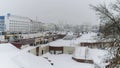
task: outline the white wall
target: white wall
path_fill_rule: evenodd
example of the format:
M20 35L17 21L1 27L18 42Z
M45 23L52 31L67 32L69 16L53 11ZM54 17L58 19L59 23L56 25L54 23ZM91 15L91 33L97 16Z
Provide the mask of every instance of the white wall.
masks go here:
M19 16L9 14L11 15L9 16L6 15L5 18L5 23L6 27L5 31L14 32L24 32L22 33L30 32L34 32L35 31L36 32L40 30L40 25L41 27L42 23L37 21L33 21L33 20L27 17Z
M4 35L0 35L0 41L4 41L5 39L4 40Z
M75 50L75 47L64 47L63 53L68 54L73 54Z

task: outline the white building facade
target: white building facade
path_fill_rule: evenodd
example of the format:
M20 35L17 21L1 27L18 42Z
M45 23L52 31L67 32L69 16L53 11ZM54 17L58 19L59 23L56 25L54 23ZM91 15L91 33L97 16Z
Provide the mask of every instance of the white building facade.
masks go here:
M40 31L41 28L40 28L42 24L42 23L37 21L33 21L33 20L27 17L20 16L9 14L8 13L5 17L4 22L5 27L4 28L4 32L13 33L25 33L36 32Z

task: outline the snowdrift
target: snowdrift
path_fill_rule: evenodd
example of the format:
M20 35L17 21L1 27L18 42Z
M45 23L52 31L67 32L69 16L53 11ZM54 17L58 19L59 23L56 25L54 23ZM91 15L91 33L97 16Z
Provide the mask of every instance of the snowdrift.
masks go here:
M82 60L86 61L87 61L87 60L92 62L93 60L93 63L98 65L99 66L105 66L106 65L105 61L107 60L105 60L108 53L108 51L99 49L92 49L85 47L76 47L73 57L73 59L77 60L80 61L78 60L84 61Z

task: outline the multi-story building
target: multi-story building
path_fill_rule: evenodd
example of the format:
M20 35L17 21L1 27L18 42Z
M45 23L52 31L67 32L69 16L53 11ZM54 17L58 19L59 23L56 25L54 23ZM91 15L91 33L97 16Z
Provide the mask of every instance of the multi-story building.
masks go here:
M27 17L20 16L14 15L8 13L6 16L0 16L0 30L1 32L14 33L25 33L32 32L36 32L40 31L41 27L40 29L42 23L37 21L33 21L33 20Z
M4 20L5 22L5 17L4 16L0 16L0 32L4 32L5 27Z
M31 20L30 28L30 32L37 32L41 31L43 25L44 24L38 21L33 21Z

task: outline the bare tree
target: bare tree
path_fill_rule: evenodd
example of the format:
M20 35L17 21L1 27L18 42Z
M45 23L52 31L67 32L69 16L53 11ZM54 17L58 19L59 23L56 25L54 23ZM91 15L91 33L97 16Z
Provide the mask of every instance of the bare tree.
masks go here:
M115 67L119 68L116 66L120 65L120 0L116 0L118 1L115 3L110 4L111 6L108 5L108 6L105 4L100 4L96 6L90 5L96 12L97 16L98 15L100 19L100 21L102 24L100 28L100 33L102 33L102 36L101 36L104 41L106 40L110 40L108 41L113 43L109 46L106 48L109 48L111 53L114 53L114 58L110 60L110 64L111 63L109 67L107 68L117 68Z

